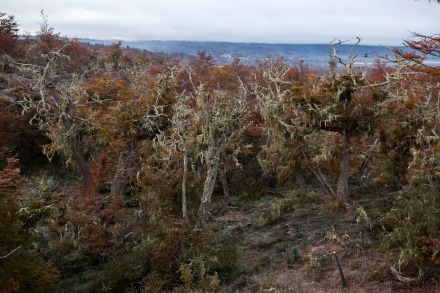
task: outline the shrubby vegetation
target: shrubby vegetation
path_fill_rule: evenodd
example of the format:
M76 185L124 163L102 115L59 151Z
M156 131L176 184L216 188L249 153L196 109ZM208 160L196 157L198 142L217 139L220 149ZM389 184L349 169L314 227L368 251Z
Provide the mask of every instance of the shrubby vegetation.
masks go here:
M261 230L277 222L296 208L316 204L328 197L331 211L342 214L361 195L359 190L368 190L394 202L391 208L383 206L375 218L371 220L363 209L357 225L361 237L357 242L333 230L331 239L346 247L366 247L367 236L379 240L375 245L390 249L393 272L400 280L423 282L434 277L440 263L439 255L440 99L440 68L424 63L426 57L440 55L440 37L418 35L405 43L413 52L394 51L393 58L379 59L371 66L357 65L355 55L344 61L338 55L338 41L330 44L329 68L313 68L302 62L293 66L281 57L262 59L254 65L246 65L237 60L229 64L218 65L208 53L201 52L188 64L182 64L178 57L122 48L120 44L109 46L92 46L62 37L49 26L45 14L39 36L19 38L15 18L0 12L0 130L2 141L0 148L0 292L215 292L247 271L239 259L247 254L240 249L244 235L217 224L223 214L265 199L274 186L295 190L295 196L270 199L258 218L239 228L241 232L252 225ZM271 284L260 285L261 293L276 289ZM301 263L297 248L288 248L296 254L289 258Z

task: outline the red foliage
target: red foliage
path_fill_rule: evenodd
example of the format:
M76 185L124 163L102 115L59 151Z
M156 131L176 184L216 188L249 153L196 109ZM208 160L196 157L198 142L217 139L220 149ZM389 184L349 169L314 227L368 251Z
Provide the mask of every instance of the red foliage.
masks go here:
M106 250L110 249L113 244L117 243L121 232L120 225L116 224L116 218L123 213L122 203L123 197L119 196L111 197L100 194L89 188L82 188L75 196L70 207L64 218L68 221L81 232L80 235L82 239L91 251L98 254Z
M69 59L65 61L64 70L70 72L79 71L81 67L86 68L90 63L91 57L93 52L84 46L83 44L76 40L70 40L66 42L67 45L63 51L63 53L69 56Z
M432 37L425 37L420 40L407 40L404 42L407 47L408 45L408 47L424 54L431 55L435 55L439 53L440 53L440 37L436 37L434 36Z
M393 49L393 53L398 56L404 59L409 60L422 61L424 58L425 57L416 52L408 52L398 49Z
M158 68L151 68L153 69L149 69L148 72L150 75L158 75L162 73L163 71L162 69Z
M8 158L6 167L0 172L0 192L1 192L10 197L16 197L19 193L18 186L25 181L21 177L20 172L20 168L17 167L19 160L14 158Z
M245 134L249 135L250 136L254 137L262 135L262 133L266 130L267 126L268 125L260 124L258 125L251 125L247 126L245 130Z
M45 50L46 51L52 50L60 47L63 45L63 41L62 40L58 35L51 34L47 33L49 34L44 34L39 36L40 41L42 42L42 46Z
M416 63L410 68L415 71L423 73L430 77L436 77L440 76L440 71L439 67L429 66L424 62L431 57L440 58L440 38L438 35L430 36L424 36L416 34L417 40L405 40L404 42L407 47L414 50L413 52L405 52L401 50L394 50L394 53L399 57L407 61L410 61Z
M368 73L368 79L373 83L378 83L385 82L386 80L386 76L387 72L386 63L383 63L380 59L376 59L373 66Z
M18 39L18 25L13 15L6 16L6 14L0 12L0 53L4 52L8 53L13 50L17 43Z

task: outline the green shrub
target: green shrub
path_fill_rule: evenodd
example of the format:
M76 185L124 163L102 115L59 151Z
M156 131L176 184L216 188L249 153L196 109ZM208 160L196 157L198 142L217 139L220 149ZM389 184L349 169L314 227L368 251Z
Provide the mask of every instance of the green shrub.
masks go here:
M283 215L292 211L295 207L295 200L293 196L285 198L273 200L264 210L258 219L256 225L257 227L261 227L276 223L280 220Z
M440 263L439 259L440 225L440 198L438 192L429 187L408 187L400 191L391 210L384 215L382 219L382 223L384 231L382 239L382 246L385 248L393 248L398 256L398 268L400 272L408 274L421 274L431 266L438 266Z

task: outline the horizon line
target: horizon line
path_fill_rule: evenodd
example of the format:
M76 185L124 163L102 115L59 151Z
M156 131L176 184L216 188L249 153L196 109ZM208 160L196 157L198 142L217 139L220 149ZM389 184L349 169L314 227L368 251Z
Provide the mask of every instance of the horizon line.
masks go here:
M252 41L232 41L210 40L204 40L174 39L147 39L129 40L121 38L104 38L76 37L66 37L72 39L85 40L107 42L123 42L127 43L146 42L180 42L203 43L216 43L239 44L256 44L279 45L326 45L330 46L331 42L324 43L324 42L311 43L303 42L274 42ZM353 43L350 42L351 40L344 41L339 44L335 43L335 45L343 45L354 46L352 45L361 46L370 46L387 48L388 47L406 47L402 44L398 45L369 44L365 44L361 43L356 44L353 38Z

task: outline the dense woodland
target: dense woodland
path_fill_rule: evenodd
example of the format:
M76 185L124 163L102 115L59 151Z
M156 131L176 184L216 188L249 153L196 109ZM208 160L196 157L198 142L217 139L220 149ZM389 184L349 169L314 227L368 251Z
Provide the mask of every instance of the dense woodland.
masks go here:
M271 227L295 214L295 209L321 207L334 218L352 217L353 234L332 230L318 240L340 247L335 250L347 261L360 255L375 256L383 260L379 271L368 277L370 282L393 284L395 290L439 290L440 254L440 68L423 61L428 57L440 57L440 37L417 35L403 42L412 52L394 50L371 65L357 64L355 54L344 60L338 56L339 39L330 43L328 67L312 67L303 62L291 65L281 56L263 59L252 65L242 64L238 59L230 64L217 64L208 52L201 52L189 62L181 62L178 57L125 48L117 43L110 46L91 46L62 36L51 28L45 15L36 36L18 37L18 23L13 16L0 12L0 292L293 292L269 280L243 282L251 273L264 271L264 265L254 265L241 246L247 231L270 231ZM282 250L277 253L286 258L278 264L287 268L305 266L315 275L319 269L310 257L295 250ZM259 210L248 224L227 230L236 220L218 221L227 214L249 213ZM363 199L366 206L374 204L374 212L358 204ZM264 206L256 206L264 198Z

